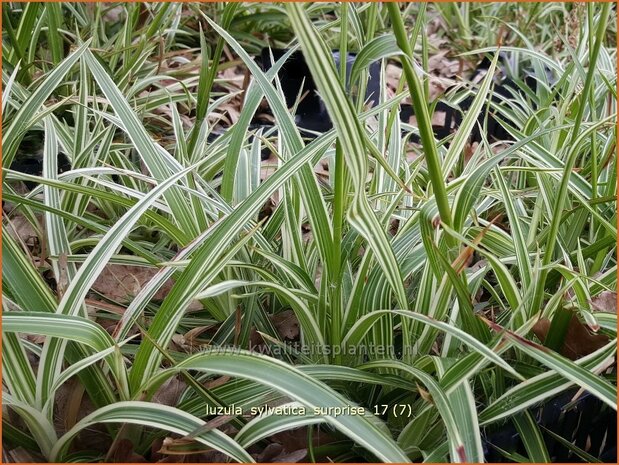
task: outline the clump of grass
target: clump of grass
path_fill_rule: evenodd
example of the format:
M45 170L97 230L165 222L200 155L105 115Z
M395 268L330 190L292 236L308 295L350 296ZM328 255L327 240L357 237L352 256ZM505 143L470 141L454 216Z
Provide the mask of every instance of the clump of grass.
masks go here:
M302 427L308 430L308 461L484 461L485 433L513 423L524 445L521 461L551 462L543 428L534 420L537 406L576 386L616 411L616 314L594 311L616 287L616 91L615 12L607 5L588 4L586 11L555 3L547 12L535 4L375 4L3 4L3 11L3 399L11 413L3 418L4 450L23 450L35 461L109 461L127 449L151 461L151 448L166 436L164 451L212 461L212 450L240 463L257 459L276 433ZM454 38L453 51L494 58L488 75L472 89L477 94L456 133L441 141L432 134L427 63L434 50L424 32L433 19L444 24L443 35ZM295 49L301 48L335 128L312 139L303 138L283 95L278 70ZM111 264L140 267L152 272L124 302L93 294L96 281ZM524 87L509 99L495 91L499 47L535 71L536 91ZM404 68L395 96L383 92L373 108L363 104L369 62L390 60ZM606 338L576 361L561 355L573 316ZM43 133L40 174L14 170L29 137ZM490 113L510 135L511 141L484 140L472 148L469 135ZM288 45L291 51L264 73L252 58L265 45ZM346 69L335 67L329 48L358 52L359 60L346 87ZM250 415L251 409L278 404L307 409L300 415ZM218 118L240 94L243 102L235 124L222 128ZM399 121L400 102L410 97L417 116L417 127ZM275 129L249 129L265 100ZM205 414L207 407L237 407L245 414L215 417ZM560 33L566 19L581 15L577 38ZM79 438L96 425L100 432L97 444L81 449ZM413 132L422 136L415 160L406 158ZM353 406L365 408L365 414L321 415ZM182 388L174 400L161 401L173 380ZM261 169L262 150L272 151L268 176ZM592 455L563 438L566 449L580 457ZM77 387L68 407L60 401L70 384ZM70 171L59 172L60 151L72 162ZM467 88L446 95L456 107ZM545 338L538 338L540 319L551 323ZM224 73L237 67L245 68L247 79ZM329 169L326 177L313 170L322 160ZM331 442L314 445L312 438L326 433Z

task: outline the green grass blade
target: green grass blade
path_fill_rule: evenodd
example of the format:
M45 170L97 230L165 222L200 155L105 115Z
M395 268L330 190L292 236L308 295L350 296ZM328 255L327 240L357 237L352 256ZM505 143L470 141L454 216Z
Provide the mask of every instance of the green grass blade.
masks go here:
M50 462L63 462L66 458L66 454L71 443L77 434L97 423L126 423L163 429L184 436L203 424L203 420L176 408L152 403L133 401L126 401L113 404L97 410L81 420L70 430L62 436L54 446L50 454ZM195 438L196 441L221 452L238 462L254 462L251 456L233 440L218 430L211 430Z
M568 359L552 351L545 347L530 341L510 331L506 331L502 328L494 323L488 323L492 328L499 332L507 339L513 342L520 350L556 372L565 378L573 382L586 389L614 409L617 410L617 388L602 378L594 374Z
M94 78L109 101L124 129L148 168L156 179L160 181L167 180L172 174L176 174L183 168L174 158L154 142L141 123L114 82L91 52L86 51L84 58ZM187 201L178 190L172 190L164 194L171 209L177 225L193 235L198 233L194 217L188 206Z
M8 127L2 134L2 147L3 151L2 164L3 168L7 168L11 165L20 142L25 132L30 126L30 122L50 95L58 86L73 67L87 50L90 42L88 41L77 49L58 65L45 79L29 97L12 119Z
M221 353L215 349L208 353L196 355L178 365L175 369L197 370L250 379L268 386L313 410L315 408L344 407L351 402L335 392L324 384L303 373L297 369L280 361L243 351L232 353ZM324 416L326 422L373 453L376 457L385 462L408 462L408 458L397 446L394 441L364 416L354 415Z
M463 441L459 431L460 425L457 424L447 395L442 389L434 378L423 371L395 360L381 360L373 362L367 363L359 367L360 369L383 368L391 368L399 370L421 381L428 390L432 398L433 403L439 411L446 429L451 463L464 463L470 460L466 455Z
M300 4L288 4L287 8L293 25L303 49L304 55L318 89L336 128L354 187L354 197L348 212L349 222L367 241L395 294L401 308L407 308L407 301L398 264L385 233L370 206L365 193L365 181L367 174L367 155L364 145L363 130L351 102L346 95L343 86L338 80L336 70L324 43L313 27Z

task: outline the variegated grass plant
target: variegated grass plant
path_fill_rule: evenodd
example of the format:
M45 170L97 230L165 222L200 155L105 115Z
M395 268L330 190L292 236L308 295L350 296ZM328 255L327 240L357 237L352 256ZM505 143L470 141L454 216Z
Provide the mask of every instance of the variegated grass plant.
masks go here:
M573 386L581 387L616 410L615 371L607 372L616 354L616 313L593 313L590 301L616 287L616 58L612 4L587 4L577 34L557 26L571 11L566 3L543 11L535 4L258 4L3 4L3 279L3 439L5 450L21 447L40 460L96 462L112 458L74 442L80 433L100 423L103 449L130 438L134 452L147 455L156 439L172 434L187 441L171 441L168 451L217 450L233 461L245 462L277 432L307 427L309 460L483 462L485 430L513 422L523 441L529 462L551 461L532 408ZM432 132L426 70L430 48L424 32L428 20L442 20L458 51L489 54L494 60L456 134L437 141ZM303 138L284 99L277 71L300 46L335 128L310 140ZM159 270L120 313L86 300L97 277L110 262ZM505 47L538 71L538 87L497 103L492 100L500 24L517 38ZM221 91L220 71L233 55L250 73L239 118L222 136L212 139L209 116L238 95ZM558 354L573 314L609 337L609 343L574 362ZM384 92L371 109L362 102L370 63L379 60L389 59L401 62L404 73L395 97ZM244 409L284 402L307 407L306 415L235 416L218 423L204 414L207 406L238 406ZM10 169L25 136L34 132L43 133L42 175L29 175ZM290 52L265 73L251 58L265 43L253 33L268 29L277 40L290 40ZM505 144L486 139L471 150L468 139L480 116L493 112L514 140ZM271 316L291 308L300 326L300 345L290 347L275 330ZM200 351L180 351L170 344L175 337L204 326L218 328ZM187 386L174 407L152 401L161 386L176 376ZM345 89L346 70L335 68L329 48L359 52L350 76L353 95ZM38 255L11 231L16 214L30 223L41 245ZM247 129L264 98L274 115L276 132ZM163 59L183 50L202 56L198 64L160 71ZM267 179L260 178L260 153L265 146L278 155L277 167ZM367 415L314 415L313 408L365 406ZM79 392L68 409L59 407L58 393L76 378ZM400 122L398 105L410 97L418 126ZM544 348L530 330L541 317L552 321ZM270 356L248 350L255 330L271 350ZM411 133L420 135L419 155L411 162L406 155ZM336 441L312 447L312 435L328 430ZM318 179L312 167L329 159L329 179ZM153 297L171 277L175 285L160 303ZM59 150L71 160L71 171L58 173ZM259 212L276 194L280 200L266 219ZM123 21L110 22L105 15L118 7ZM27 193L17 190L18 180L37 184ZM234 379L211 388L209 383L223 375ZM456 105L467 89L446 96ZM544 23L533 38L525 27ZM115 320L111 334L100 323ZM557 79L549 83L544 68L549 68ZM196 299L203 309L187 311Z

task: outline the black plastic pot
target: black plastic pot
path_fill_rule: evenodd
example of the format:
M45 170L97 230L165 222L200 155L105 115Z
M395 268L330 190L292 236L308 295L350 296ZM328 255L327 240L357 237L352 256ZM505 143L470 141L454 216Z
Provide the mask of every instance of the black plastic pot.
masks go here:
M288 107L292 107L301 92L307 93L297 106L295 121L299 128L321 133L332 129L332 123L324 105L318 94L317 89L302 53L298 51L293 53L278 73ZM435 136L439 139L447 137L458 128L462 121L464 113L468 111L475 97L474 92L459 103L457 108L439 100L433 111L445 113L444 124L433 126ZM492 101L497 104L518 94L524 94L514 80L506 76L510 73L509 69L513 68L513 57L502 52L499 64L503 77L494 81ZM486 119L483 111L479 117L478 122L474 127L470 138L472 142L483 140L479 127L486 127L486 137L490 140L510 140L511 136L500 124L491 110ZM369 66L369 76L365 101L376 102L380 92L380 64L376 62ZM263 69L268 70L272 66L271 52L274 60L281 58L288 50L282 49L263 49L260 58ZM471 81L479 80L489 68L491 61L486 57L479 64L471 77ZM534 94L537 86L537 80L531 71L525 70L522 77L523 82ZM401 121L408 122L414 111L411 105L401 104ZM356 54L348 53L346 60L347 80L356 58ZM339 51L335 50L332 54L336 68L339 69L341 57ZM547 68L547 79L552 81L552 76ZM417 137L413 136L412 141L419 141Z
M588 461L578 455L563 443L554 437L549 431L563 438L602 462L609 463L617 463L617 412L589 393L585 393L574 402L570 401L578 390L572 389L531 410L540 426L552 463L587 463ZM526 451L517 431L510 421L499 429L487 435L484 439L485 458L487 462L500 463L508 461L498 448L510 453L515 453L527 456Z
M20 144L15 157L10 167L10 169L27 174L38 176L42 175L43 167L43 157L44 135L43 131L30 131L25 135ZM71 169L71 165L69 160L63 152L58 152L58 161L57 159L58 172L62 173ZM24 183L28 189L33 189L37 184L26 180Z
M295 116L295 122L299 128L321 133L330 130L333 126L325 106L318 94L313 78L302 53L298 51L293 53L280 69L278 73L288 108L293 106L301 92L307 93L299 102ZM377 102L380 91L380 67L378 62L370 64L368 85L366 91L366 101ZM266 48L262 50L260 59L262 67L266 72L272 67L271 52L275 62L288 51L284 49L270 49ZM347 87L349 87L349 79L351 70L356 58L356 54L348 53L346 59ZM341 59L340 52L336 50L332 52L336 69L340 68Z

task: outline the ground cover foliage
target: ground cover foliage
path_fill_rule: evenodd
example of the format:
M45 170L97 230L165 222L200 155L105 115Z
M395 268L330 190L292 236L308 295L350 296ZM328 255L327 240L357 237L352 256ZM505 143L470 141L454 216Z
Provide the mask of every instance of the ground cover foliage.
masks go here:
M579 401L588 400L609 419L616 412L616 176L616 15L614 3L378 4L2 3L3 345L3 452L5 461L96 462L128 461L449 462L603 460L616 445L611 421L592 426ZM288 107L278 69L299 49L334 128L318 135L300 131L294 113L304 92ZM562 415L577 412L581 428L559 434L541 420L542 407L563 394ZM435 135L438 102L463 113L461 121L440 138ZM380 62L380 94L365 102L369 65ZM331 49L358 54L352 69L334 65ZM254 60L267 47L289 50L268 67ZM488 70L471 83L472 71L485 56ZM514 430L517 440L499 444L496 433ZM412 105L415 117L401 118L403 105ZM500 127L502 138L494 137L490 125ZM510 77L506 93L500 75Z

